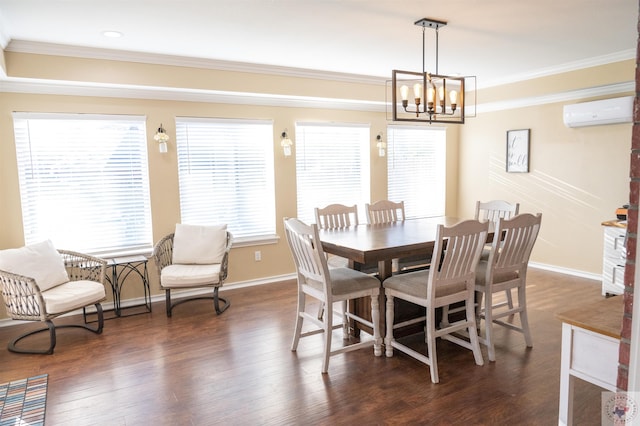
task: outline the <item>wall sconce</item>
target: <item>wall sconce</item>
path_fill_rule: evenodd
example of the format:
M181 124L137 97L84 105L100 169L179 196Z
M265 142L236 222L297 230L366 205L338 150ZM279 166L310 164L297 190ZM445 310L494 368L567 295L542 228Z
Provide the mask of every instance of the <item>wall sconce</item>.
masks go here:
M282 132L281 137L281 145L283 149L284 153L284 156L287 157L291 156L292 150L291 152L291 147L293 144L292 140L288 137L287 130L286 128L285 131Z
M162 126L162 123L154 136L154 140L158 142L159 150L160 153L167 153L167 142L169 139L169 137L165 130Z
M376 146L378 149L378 153L379 157L383 157L386 155L386 151L387 143L383 141L382 137L383 133L381 132L379 133L378 133L376 137L376 142L377 140Z

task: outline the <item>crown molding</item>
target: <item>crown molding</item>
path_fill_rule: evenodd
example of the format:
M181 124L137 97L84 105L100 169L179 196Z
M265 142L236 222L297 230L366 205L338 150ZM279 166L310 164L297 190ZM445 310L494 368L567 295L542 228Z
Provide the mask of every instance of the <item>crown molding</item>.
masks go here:
M536 70L526 73L514 75L508 78L499 79L478 84L478 88L487 88L539 78L569 72L576 71L581 69L604 65L636 58L636 49L629 49L605 55L590 58L578 61L569 62L552 67Z
M27 79L8 78L0 81L0 92L54 95L108 97L111 98L148 99L171 101L199 102L284 107L337 109L376 112L385 112L385 102L302 96L223 91L181 88L176 88L130 85L75 82Z
M72 57L88 59L98 59L160 65L164 65L195 68L276 75L301 78L318 79L354 83L383 85L387 79L380 77L305 69L272 65L258 64L191 57L178 56L109 49L104 49L20 40L11 40L5 50L11 52Z
M553 103L581 100L594 97L627 94L635 92L635 81L628 81L630 82L617 83L609 85L598 86L582 89L556 93L548 95L515 99L506 101L478 104L477 109L478 114L483 113L527 107Z

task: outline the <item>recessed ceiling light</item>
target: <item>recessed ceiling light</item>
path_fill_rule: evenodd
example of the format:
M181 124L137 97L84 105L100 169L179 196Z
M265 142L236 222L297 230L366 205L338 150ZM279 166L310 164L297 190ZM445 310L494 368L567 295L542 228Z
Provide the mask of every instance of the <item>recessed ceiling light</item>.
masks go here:
M124 35L120 32L116 31L103 31L102 34L103 36L111 38L118 38L123 36Z

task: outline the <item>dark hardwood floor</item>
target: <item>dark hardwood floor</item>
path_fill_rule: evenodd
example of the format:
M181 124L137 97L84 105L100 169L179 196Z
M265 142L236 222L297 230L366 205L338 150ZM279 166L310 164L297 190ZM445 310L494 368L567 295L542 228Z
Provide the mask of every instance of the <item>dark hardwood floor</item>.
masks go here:
M303 338L296 353L289 351L295 317L296 287L293 281L248 288L226 290L221 293L232 301L230 309L216 317L210 300L193 302L175 308L172 319L166 317L163 303L155 303L152 313L107 320L101 336L81 330L61 329L54 355L18 355L4 349L10 337L35 326L31 324L0 328L0 383L45 373L50 374L46 411L46 425L167 425L410 424L557 425L562 324L555 317L556 312L601 299L599 282L533 269L529 270L528 298L534 348L526 349L522 335L497 331L496 363L488 363L484 346L485 366L475 366L471 352L447 342L438 342L440 384L431 384L428 367L396 351L394 358L374 357L372 350L366 349L331 357L328 375L321 375L321 335ZM578 380L575 391L575 425L600 425L600 388ZM341 331L336 331L334 344L342 344Z

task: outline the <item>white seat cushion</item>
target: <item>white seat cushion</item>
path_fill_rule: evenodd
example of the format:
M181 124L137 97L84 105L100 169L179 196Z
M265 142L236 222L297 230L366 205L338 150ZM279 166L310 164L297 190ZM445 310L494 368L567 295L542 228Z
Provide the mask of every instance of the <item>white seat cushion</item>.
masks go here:
M418 271L394 275L386 279L383 284L384 288L392 289L418 298L427 299L428 294L428 281L430 271L426 270ZM436 290L436 297L442 297L466 291L466 282L459 282L438 287Z
M227 225L207 226L180 224L176 224L173 244L172 261L173 264L212 264L221 263L226 250L227 240Z
M94 281L82 280L70 281L52 288L42 293L45 303L46 309L49 314L56 314L63 313L84 307L100 301L105 298L105 288L103 284Z
M220 278L221 264L201 265L181 265L173 264L162 269L160 282L162 287L169 288L190 287L194 287L206 285L214 285L220 283Z
M28 277L33 278L42 292L63 283L69 280L63 259L55 248L50 240L45 241L15 249L9 249L0 251L0 270L6 271L16 274Z

